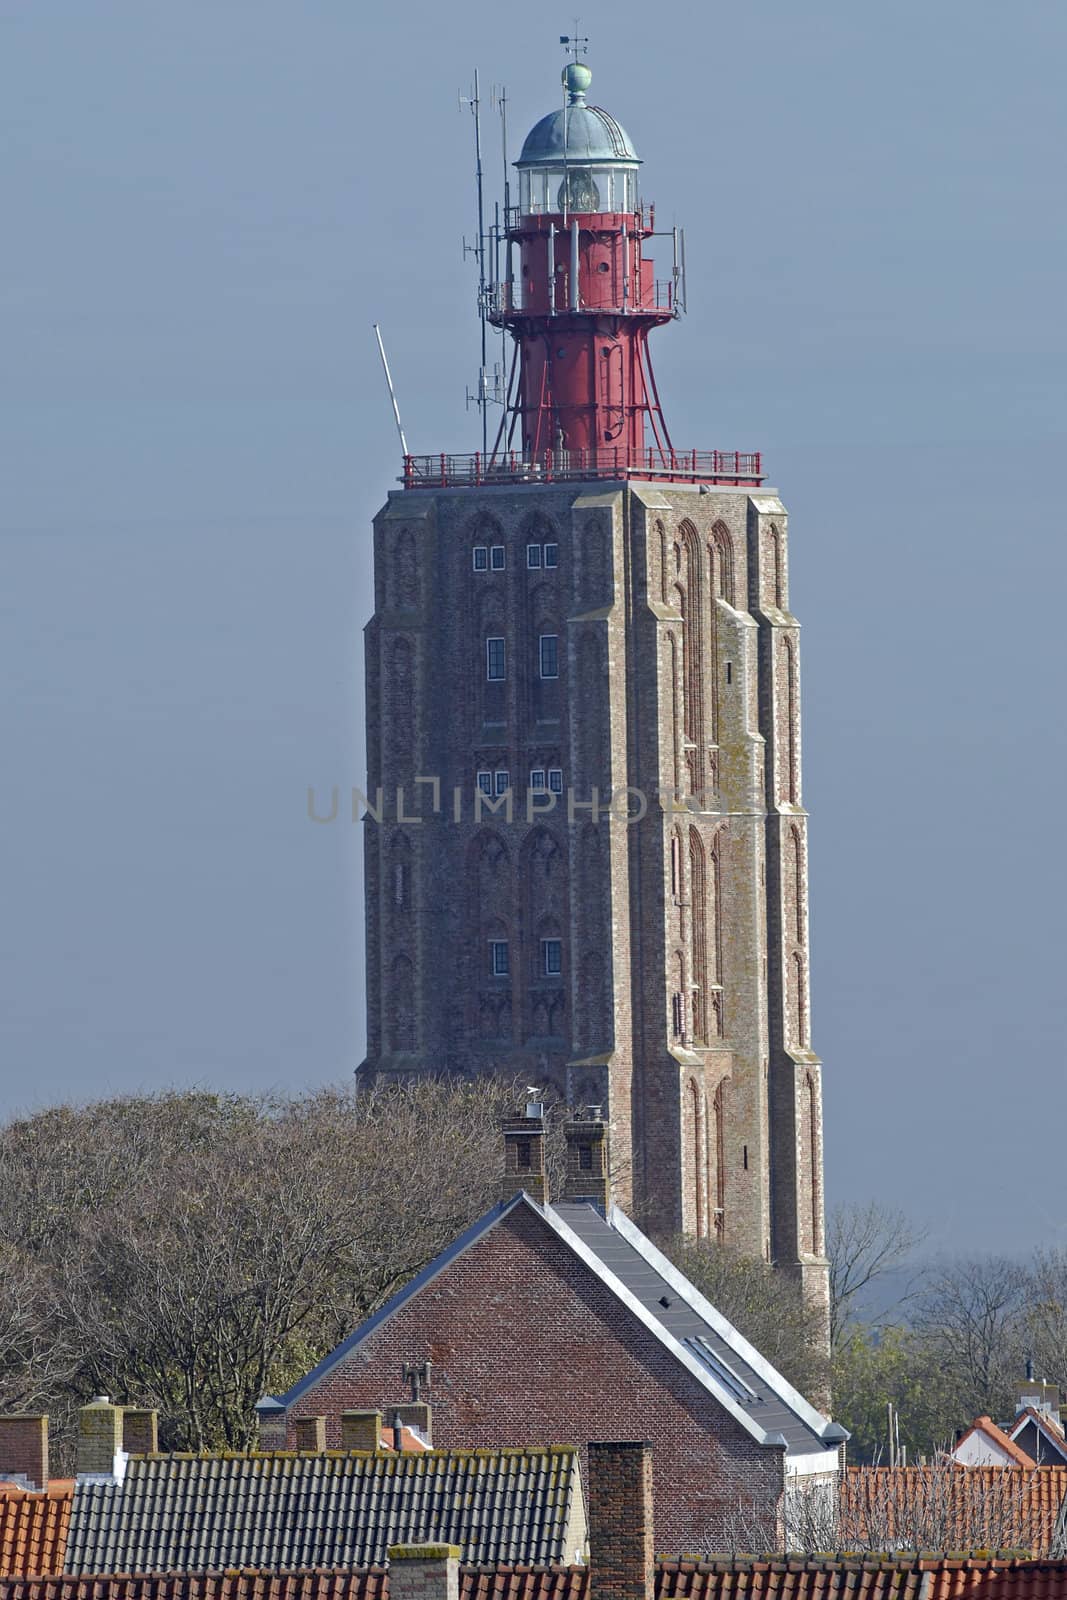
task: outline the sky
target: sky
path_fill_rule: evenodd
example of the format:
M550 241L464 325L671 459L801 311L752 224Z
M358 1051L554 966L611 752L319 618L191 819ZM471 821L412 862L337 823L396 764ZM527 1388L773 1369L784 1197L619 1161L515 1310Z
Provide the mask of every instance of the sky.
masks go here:
M362 888L358 827L309 823L305 795L363 781L362 630L371 610L370 522L398 472L398 446L370 324L382 324L409 442L417 452L475 448L479 423L463 402L478 365L473 269L461 246L475 231L472 116L459 102L480 69L490 193L499 193L501 154L488 89L506 86L511 145L559 101L560 35L574 20L498 4L367 6L348 0L0 0L0 1116L90 1097L191 1083L231 1090L292 1090L345 1078L364 1055ZM1066 782L1059 605L1066 578L1060 486L1065 444L1065 9L1059 0L900 0L891 8L828 0L746 0L656 19L632 1L585 4L593 92L635 139L659 222L687 228L689 317L655 339L656 377L679 446L758 449L790 512L792 610L802 619L805 799L811 814L812 1038L824 1061L828 1201L878 1200L929 1226L931 1249L1018 1252L1067 1242L1062 852L1056 808Z

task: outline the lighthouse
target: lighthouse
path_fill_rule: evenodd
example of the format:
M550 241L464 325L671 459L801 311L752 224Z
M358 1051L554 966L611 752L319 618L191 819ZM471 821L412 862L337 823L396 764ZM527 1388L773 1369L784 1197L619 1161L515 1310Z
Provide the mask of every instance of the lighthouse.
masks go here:
M654 234L654 212L643 208L639 198L639 159L625 130L608 112L586 103L592 72L578 61L564 68L565 105L540 120L527 136L518 161L519 199L516 216L507 219L508 274L493 311L493 320L513 334L518 386L508 423L520 426L524 457L537 461L550 449L562 453L576 465L640 461L647 440L671 448L649 361L648 337L651 330L674 319L681 307L681 277L676 253L670 278L658 282L646 246Z
M658 231L635 144L615 116L590 102L591 71L577 59L564 68L564 102L535 123L524 141L493 253L500 271L482 281L482 314L511 341L499 426L480 451L408 454L375 524L375 610L366 632L368 764L365 828L369 1080L500 1075L546 1085L573 1107L598 1106L608 1125L612 1195L652 1229L688 1232L774 1262L825 1307L821 1065L812 1045L808 977L807 815L802 802L798 624L789 607L788 516L756 450L679 446L668 429L651 364L654 331L680 321L685 303L685 249L674 229Z

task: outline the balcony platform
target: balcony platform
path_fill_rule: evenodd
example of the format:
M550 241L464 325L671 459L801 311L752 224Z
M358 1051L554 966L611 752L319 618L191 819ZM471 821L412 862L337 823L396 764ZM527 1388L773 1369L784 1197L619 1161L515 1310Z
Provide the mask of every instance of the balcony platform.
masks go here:
M679 452L652 447L639 452L608 448L591 451L548 451L532 460L517 452L423 455L404 456L402 482L406 489L448 488L493 485L632 480L746 487L759 487L763 481L761 453L732 451Z

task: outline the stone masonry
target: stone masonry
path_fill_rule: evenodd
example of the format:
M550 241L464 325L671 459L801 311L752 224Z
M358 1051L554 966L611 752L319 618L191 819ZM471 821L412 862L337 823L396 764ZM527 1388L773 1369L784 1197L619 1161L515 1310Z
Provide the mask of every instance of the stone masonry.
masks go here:
M807 818L802 805L798 625L789 610L786 513L774 490L669 484L534 484L395 491L375 522L375 613L367 629L368 794L352 801L366 820L369 1078L407 1078L424 1072L523 1075L579 1105L601 1105L610 1127L612 1194L647 1230L689 1232L774 1261L825 1304L820 1063L811 1046L807 934Z

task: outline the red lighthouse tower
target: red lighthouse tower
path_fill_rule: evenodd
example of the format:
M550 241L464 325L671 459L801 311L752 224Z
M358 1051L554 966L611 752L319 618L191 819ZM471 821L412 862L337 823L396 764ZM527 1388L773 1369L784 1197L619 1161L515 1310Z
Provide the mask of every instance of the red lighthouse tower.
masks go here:
M507 221L508 278L498 290L491 320L509 329L516 344L506 423L509 444L519 426L525 459L538 462L548 451L563 452L570 466L637 463L645 454L647 419L656 457L670 454L671 444L659 404L647 346L649 330L673 319L681 311L681 281L676 238L672 278L659 283L643 248L654 232L654 211L642 207L638 197L639 159L624 129L606 110L585 103L592 73L577 60L563 70L567 104L539 121L526 139L517 166L520 177L519 205Z

